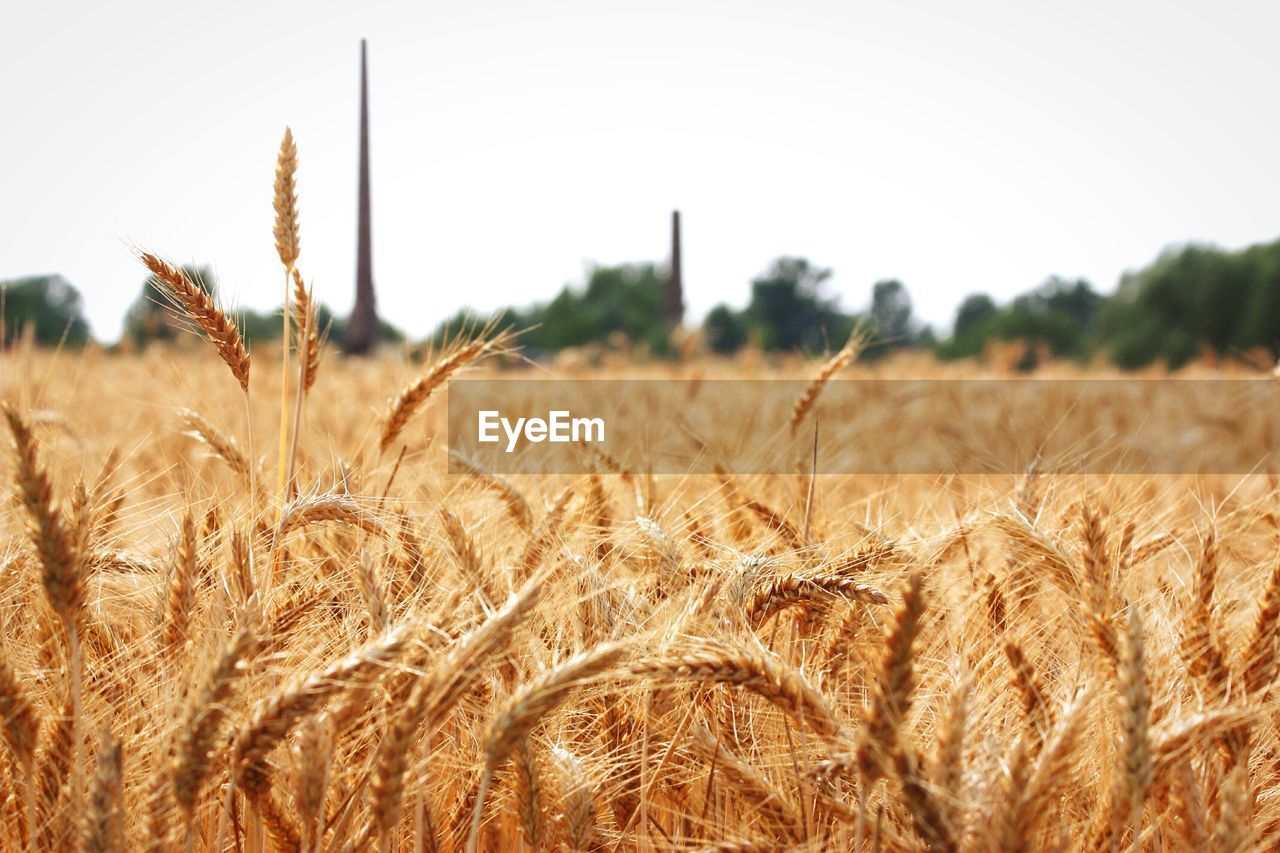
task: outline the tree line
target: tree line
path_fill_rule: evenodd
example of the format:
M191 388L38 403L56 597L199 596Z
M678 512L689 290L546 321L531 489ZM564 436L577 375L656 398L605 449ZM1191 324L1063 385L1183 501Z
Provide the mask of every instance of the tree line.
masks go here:
M1175 368L1207 351L1230 355L1262 348L1280 353L1280 240L1235 251L1195 244L1171 248L1146 267L1124 275L1113 295L1100 294L1087 280L1052 277L1003 304L984 293L967 295L958 308L950 334L942 337L916 319L908 288L896 279L874 283L865 311L846 311L830 286L832 271L799 257L779 257L750 282L750 297L744 309L721 304L709 311L701 325L701 345L715 354L730 355L746 347L769 352L816 352L840 345L857 328L872 341L862 356L873 360L899 349L926 349L945 360L981 356L993 342L1020 342L1023 368L1044 357L1085 360L1103 355L1125 369L1162 361ZM526 350L534 357L572 348L625 348L661 357L673 355L676 337L662 299L667 270L655 263L594 267L583 287L565 286L549 301L483 316L465 309L441 324L427 341L437 345L486 323L519 330ZM80 293L62 276L47 275L0 282L0 329L7 344L27 335L43 345L81 346L91 339ZM162 292L150 278L126 314L122 346L137 347L176 339L185 333L163 304ZM243 335L251 341L276 340L282 331L278 313L246 310L237 315ZM346 321L322 305L317 313L330 338L341 344ZM190 278L216 296L216 284L207 269L187 267ZM384 323L383 340L404 341L398 329Z

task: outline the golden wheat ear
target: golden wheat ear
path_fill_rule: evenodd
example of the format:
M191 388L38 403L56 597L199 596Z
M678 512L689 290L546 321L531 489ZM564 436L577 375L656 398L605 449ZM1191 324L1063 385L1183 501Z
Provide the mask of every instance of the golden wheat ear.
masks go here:
M293 270L300 253L300 238L295 177L298 163L297 150L290 128L286 128L280 146L275 174L273 205L275 212L274 234L276 249L282 264L289 271Z
M235 322L218 307L211 296L203 288L192 282L184 271L149 253L142 253L139 258L155 277L165 295L176 309L196 324L218 353L244 391L248 393L250 370L250 356Z
M570 692L614 666L623 656L624 646L615 643L602 645L572 658L519 689L493 722L484 740L485 770L475 807L468 846L472 852L476 849L488 786L493 774L506 760L518 743L524 739L538 722L564 700Z
M11 754L22 774L21 800L25 814L20 830L29 841L35 834L36 808L35 796L36 774L36 751L40 729L40 719L26 687L19 679L9 664L9 651L0 646L0 720L3 724L3 734ZM16 796L20 789L15 779L11 792Z
M887 773L886 759L896 751L903 721L911 705L916 682L915 669L915 644L921 630L926 607L921 574L915 571L910 575L900 604L886 638L886 644L870 707L866 714L866 730L857 752L857 761L864 783L869 784Z
M302 275L296 267L292 270L293 284L293 306L294 324L298 334L297 350L299 354L302 392L309 392L314 384L318 371L320 359L320 345L318 324L312 292L305 284Z
M517 335L507 330L490 337L487 327L470 341L458 345L440 357L427 372L406 386L388 405L387 411L382 420L379 447L383 452L395 441L413 417L444 384L454 374L486 357L507 352Z
M789 421L791 431L793 436L814 407L823 388L835 375L849 365L865 349L867 338L860 329L854 329L844 347L824 363L822 367L794 405Z

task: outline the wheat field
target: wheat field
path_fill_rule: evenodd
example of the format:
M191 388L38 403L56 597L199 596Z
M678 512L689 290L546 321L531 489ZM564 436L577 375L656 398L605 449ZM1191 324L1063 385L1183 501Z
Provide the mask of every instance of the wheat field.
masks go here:
M0 835L5 849L512 849L1217 849L1268 847L1276 838L1277 733L1272 723L1280 588L1274 482L1269 477L815 477L719 477L665 477L609 468L575 477L446 475L440 375L465 367L483 374L489 346L461 343L423 369L401 360L321 361L300 422L293 486L283 497L272 486L280 371L253 374L251 455L242 386L209 352L155 349L137 357L14 350L3 357L11 494L0 517L0 704L5 720ZM707 368L651 365L648 375ZM922 369L909 363L875 368L881 374ZM820 377L819 363L788 368Z
M292 140L286 135L276 180L276 244L284 270L286 347L249 349L225 308L159 256L140 256L203 344L130 354L0 349L6 498L0 512L0 848L46 850L1172 850L1267 850L1280 840L1280 742L1272 697L1280 619L1280 528L1275 477L995 475L939 476L659 476L602 455L580 475L501 477L478 466L448 475L443 400L451 377L519 372L519 338L479 328L419 364L396 353L359 361L327 354L301 272ZM870 367L853 362L857 343L824 361L620 363L563 367L567 376L800 377L811 381L788 415L801 432L822 412L824 384L837 375L941 376L941 367L908 356ZM1266 412L1227 412L1220 417L1266 453ZM1198 366L1187 375L1225 375L1237 368Z

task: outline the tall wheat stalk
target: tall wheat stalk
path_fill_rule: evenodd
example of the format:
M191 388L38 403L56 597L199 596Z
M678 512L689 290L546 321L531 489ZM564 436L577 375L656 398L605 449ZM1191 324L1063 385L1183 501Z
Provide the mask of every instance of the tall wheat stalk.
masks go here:
M274 233L277 252L284 269L281 348L282 354L280 416L276 493L280 501L287 499L285 492L291 461L287 459L289 448L289 379L290 344L290 297L293 273L300 251L300 241L295 176L297 165L297 152L290 128L286 128L279 150L276 167L273 204L275 213Z

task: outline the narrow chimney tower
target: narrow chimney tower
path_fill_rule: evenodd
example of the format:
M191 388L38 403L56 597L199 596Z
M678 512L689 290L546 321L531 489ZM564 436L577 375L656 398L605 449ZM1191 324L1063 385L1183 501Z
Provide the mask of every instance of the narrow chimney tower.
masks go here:
M347 327L345 349L349 354L360 355L368 353L376 346L379 328L373 283L370 206L368 88L367 79L366 40L361 39L359 178L358 193L358 226L355 303Z
M672 240L669 276L664 288L663 299L663 315L668 325L672 327L678 326L682 322L684 311L681 247L680 211L674 210L672 216Z

